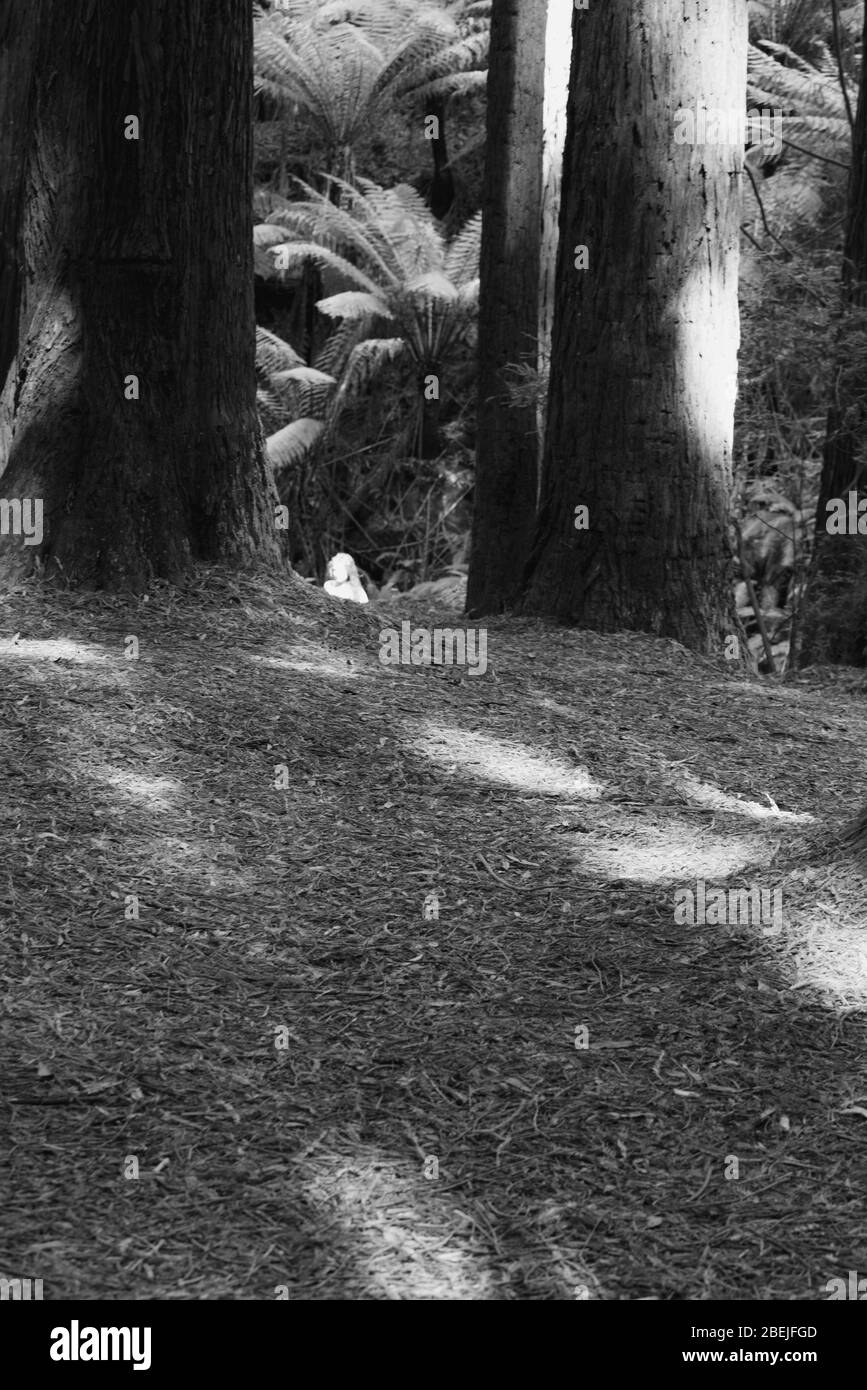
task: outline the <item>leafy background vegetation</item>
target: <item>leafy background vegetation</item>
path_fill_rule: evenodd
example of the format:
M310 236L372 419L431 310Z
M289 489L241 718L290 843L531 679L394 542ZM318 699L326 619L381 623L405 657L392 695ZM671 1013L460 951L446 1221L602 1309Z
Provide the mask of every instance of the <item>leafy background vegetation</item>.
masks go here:
M263 3L255 9L256 91L256 251L260 408L282 498L291 508L291 560L301 574L322 576L329 553L347 548L376 582L406 586L432 575L466 568L475 440L475 310L483 161L489 3L376 0L353 6L289 0L278 8ZM833 12L823 0L777 0L750 5L749 104L783 112L783 148L759 143L747 150L743 216L740 376L735 439L736 506L748 545L754 509L772 506L792 517L795 558L791 603L772 634L785 655L809 550L827 415L829 365L842 335L851 334L855 369L862 365L861 327L842 317L839 289L847 174L860 63L861 3ZM544 396L547 382L515 363L514 403ZM432 409L420 404L421 384L430 371L440 380L440 399ZM425 138L425 119L439 120L441 141Z

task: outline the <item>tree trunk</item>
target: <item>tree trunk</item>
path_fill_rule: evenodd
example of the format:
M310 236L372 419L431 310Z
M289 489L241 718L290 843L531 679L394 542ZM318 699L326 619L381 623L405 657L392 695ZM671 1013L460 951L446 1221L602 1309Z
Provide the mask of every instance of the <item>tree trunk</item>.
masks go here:
M454 179L449 164L446 139L446 100L440 96L427 100L428 114L436 118L437 136L430 142L433 162L433 173L431 183L429 201L432 215L440 221L446 217L454 201Z
M573 6L570 0L548 0L545 58L542 213L540 269L538 371L544 376L550 373L551 346L555 300L556 264L559 235L559 218L571 51L572 47L571 21ZM544 402L537 411L539 462L538 481L540 485L545 428Z
M520 609L525 613L548 614L598 630L636 629L673 637L701 651L719 652L722 634L734 631L728 526L738 336L737 280L742 133L715 144L720 128L702 129L699 108L744 112L747 25L742 0L635 0L575 13L562 199L547 437L544 455L541 512ZM681 107L695 113L694 143L675 142ZM576 507L589 508L588 529L577 529ZM581 269L580 246L588 247L589 268Z
M279 558L272 508L275 496L255 407L252 247L252 14L248 0L154 0L148 6L94 5L88 0L35 0L30 6L5 6L0 111L2 265L0 269L0 367L5 368L0 407L0 488L5 498L43 498L46 535L39 546L0 536L0 571L27 572L40 559L75 583L142 589L154 575L176 579L195 559L241 563Z
M861 499L867 495L867 386L864 379L862 352L852 359L852 339L863 332L861 324L867 300L867 63L862 65L849 183L847 221L842 280L840 342L833 378L833 398L828 412L820 489L816 514L814 550L801 614L798 665L817 662L863 666L867 663L867 535L828 534L828 501L847 498L852 491ZM867 41L867 15L865 11L862 52Z
M475 615L502 611L514 600L531 541L536 502L537 450L535 407L508 408L506 366L524 361L535 367L537 355L544 64L546 0L493 0L487 94L487 135L479 319L478 437L473 528L467 607Z

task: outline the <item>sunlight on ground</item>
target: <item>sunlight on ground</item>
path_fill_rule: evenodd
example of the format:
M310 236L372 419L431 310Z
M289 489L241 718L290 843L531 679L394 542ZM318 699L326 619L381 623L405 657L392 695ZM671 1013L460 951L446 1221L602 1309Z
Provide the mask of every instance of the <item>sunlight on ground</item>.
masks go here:
M835 1011L860 1010L867 1008L867 912L863 923L841 923L837 909L827 902L811 912L807 929L793 949L795 968L794 989L807 988L816 990Z
M677 772L670 780L673 789L684 795L692 804L720 811L730 812L753 819L775 819L791 823L810 823L815 819L811 814L782 811L771 804L766 806L722 791L714 785L702 782L688 773Z
M108 649L96 644L88 644L61 639L43 640L45 641L4 639L0 643L0 657L15 658L29 662L38 660L51 661L63 660L83 664L116 664L118 657L117 651Z
M729 877L737 874L761 852L761 843L754 837L712 833L705 825L698 826L670 811L664 824L649 823L624 811L618 815L618 834L614 836L602 825L592 839L583 834L573 856L584 873L598 873L610 878L625 879L646 883L676 880L682 885L700 877L719 887Z
M440 1193L436 1182L428 1182L403 1161L391 1164L374 1150L365 1163L365 1155L318 1154L306 1157L307 1191L313 1208L328 1213L329 1223L343 1230L352 1253L351 1260L371 1296L392 1299L488 1299L496 1296L485 1256L474 1247L472 1223ZM431 1212L431 1193L437 1198L436 1210ZM316 1164L316 1174L309 1175L310 1163Z
M125 769L88 763L88 776L95 781L100 781L152 810L173 811L186 795L185 783L176 779L164 777L151 777Z
M295 649L300 654L296 657L291 655L282 657L247 654L248 659L252 665L263 665L279 670L343 678L358 677L369 664L337 653L332 649L319 648L312 643Z
M538 688L533 688L530 693L535 704L539 707L555 715L560 719L571 721L575 719L576 712L574 707L568 707L548 696Z
M523 744L428 721L418 725L417 737L407 740L407 746L419 756L433 762L452 775L475 776L529 795L553 795L598 800L604 788L584 770L554 756L544 756Z

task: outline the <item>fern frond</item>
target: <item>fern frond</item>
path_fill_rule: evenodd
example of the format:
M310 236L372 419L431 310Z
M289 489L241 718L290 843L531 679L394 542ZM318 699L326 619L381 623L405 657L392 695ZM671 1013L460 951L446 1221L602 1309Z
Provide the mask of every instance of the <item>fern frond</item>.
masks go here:
M360 393L386 362L397 360L406 351L406 344L402 338L386 339L366 339L353 348L346 365L339 388L335 395L329 415L329 426L340 412L348 395Z
M317 301L316 309L330 317L350 319L369 319L377 317L390 318L390 311L384 299L380 296L354 291L345 291Z
M407 293L420 300L434 299L449 302L454 301L457 297L457 288L446 275L437 271L431 271L414 277L406 283L406 289Z
M352 283L375 295L379 289L375 281L368 276L350 261L316 242L286 242L273 249L273 254L279 254L282 262L281 270L303 265L305 261L311 260L323 268L329 267L339 271Z
M426 58L407 68L396 82L395 89L398 95L417 97L434 82L456 75L464 74L471 75L472 69L484 69L478 75L485 79L488 59L489 41L488 31L462 38L434 51Z
M413 96L419 104L436 100L449 100L453 97L466 95L478 92L485 93L487 86L487 70L447 75L424 84L413 92Z
M288 381L294 381L304 383L308 385L336 385L335 378L329 374L316 368L303 364L274 374L272 379L278 384L282 384Z
M341 320L331 333L315 359L316 366L333 375L337 380L341 378L352 350L364 336L364 325L355 320Z
M267 386L258 386L256 396L256 407L263 430L267 436L277 431L287 422L288 412L279 396Z
M321 420L303 418L291 422L275 433L266 438L266 448L275 473L282 473L299 465L323 434L325 427Z
M797 66L785 67L755 45L751 45L748 51L748 89L755 89L761 93L760 104L772 107L782 107L785 113L823 112L833 116L845 116L845 104L838 84L822 75L792 53L791 58L797 61ZM764 46L783 51L787 57L791 52L783 46L763 41Z
M290 211L282 216L282 222L307 230L308 234L332 248L354 252L366 265L367 269L386 283L398 283L400 267L394 257L378 218L365 208L364 196L348 182L335 178L330 181L345 195L346 205L338 205L299 179L295 182L307 193L307 201L290 205Z
M254 246L267 250L285 239L285 232L279 227L271 223L263 222L254 226L253 231Z
M256 326L256 367L270 377L277 372L304 365L303 360L290 344L265 328Z
M479 275L479 269L482 227L482 214L478 213L468 221L452 240L447 249L445 257L445 272L456 285L461 285Z
M452 44L457 34L456 28L444 11L440 11L438 19L432 17L419 26L418 30L399 47L383 67L376 81L375 92L378 96L392 89L397 95L403 78L408 73L433 60L436 55Z
M472 310L477 306L480 292L480 279L477 277L461 284L459 288L458 295L459 304L463 309L468 311Z

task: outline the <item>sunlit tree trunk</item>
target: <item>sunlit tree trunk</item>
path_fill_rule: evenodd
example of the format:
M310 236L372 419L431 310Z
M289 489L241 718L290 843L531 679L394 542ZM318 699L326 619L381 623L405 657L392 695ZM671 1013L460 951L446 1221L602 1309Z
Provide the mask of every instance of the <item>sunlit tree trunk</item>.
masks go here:
M521 612L551 615L601 630L638 629L676 638L700 650L717 651L733 620L727 530L738 341L737 268L743 135L701 129L697 109L744 112L746 69L746 15L742 0L634 0L576 11L565 153L547 437L544 455L540 522L525 579ZM693 143L678 143L674 134L685 130L678 109L693 110Z
M549 373L555 299L555 280L562 174L572 37L573 0L548 0L546 39L543 136L542 226L541 239L539 313L538 369L544 375ZM545 401L539 407L537 420L540 465L545 431Z

